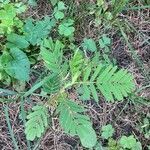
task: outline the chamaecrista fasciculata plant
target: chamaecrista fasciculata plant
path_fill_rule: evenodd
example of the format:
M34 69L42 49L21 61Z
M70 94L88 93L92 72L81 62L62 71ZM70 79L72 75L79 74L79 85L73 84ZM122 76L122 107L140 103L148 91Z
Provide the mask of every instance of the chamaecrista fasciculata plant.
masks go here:
M99 97L100 94L104 96L105 100L109 102L113 102L123 100L126 96L133 91L134 87L133 76L124 69L120 69L116 66L108 65L104 65L94 59L89 59L85 57L81 50L77 47L74 53L69 60L65 58L64 53L64 49L65 45L59 40L54 41L50 38L43 41L41 45L41 53L40 51L41 59L44 61L45 67L50 71L42 85L42 90L49 95L49 99L43 104L38 104L32 108L32 110L27 116L27 120L25 128L25 131L27 139L33 141L37 137L41 137L50 123L50 118L48 112L49 106L53 105L55 108L53 115L58 115L60 125L64 130L64 132L72 136L78 136L83 146L89 148L93 147L96 144L97 138L96 134L92 126L89 116L86 115L86 108L74 99L70 99L68 89L73 89L76 91L79 100L95 100L97 104L100 98Z

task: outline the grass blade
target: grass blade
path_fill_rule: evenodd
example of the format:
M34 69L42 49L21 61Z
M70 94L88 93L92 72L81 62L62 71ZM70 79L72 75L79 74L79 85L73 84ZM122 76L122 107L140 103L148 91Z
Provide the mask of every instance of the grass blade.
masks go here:
M21 110L21 114L24 126L25 126L26 122L26 114L24 108L24 100L22 96L21 98L21 104L20 102ZM31 150L30 140L29 142L27 139L27 142L28 150Z
M7 104L4 108L5 116L6 116L6 120L10 134L10 135L12 139L12 141L14 145L15 150L19 150L15 137L15 136L11 127L9 116L8 108Z

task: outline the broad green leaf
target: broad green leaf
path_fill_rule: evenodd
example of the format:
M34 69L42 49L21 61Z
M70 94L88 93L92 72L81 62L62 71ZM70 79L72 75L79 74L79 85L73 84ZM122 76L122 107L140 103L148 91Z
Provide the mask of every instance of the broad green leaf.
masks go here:
M7 38L8 43L5 45L9 48L15 48L16 47L21 49L26 48L30 45L29 44L25 39L25 36L18 35L14 33L12 33L8 35Z
M4 69L10 76L22 81L28 81L29 79L30 66L30 62L29 62L28 58L25 53L17 48L12 48L8 54L8 52L4 52L4 54L3 54L1 59L2 63Z

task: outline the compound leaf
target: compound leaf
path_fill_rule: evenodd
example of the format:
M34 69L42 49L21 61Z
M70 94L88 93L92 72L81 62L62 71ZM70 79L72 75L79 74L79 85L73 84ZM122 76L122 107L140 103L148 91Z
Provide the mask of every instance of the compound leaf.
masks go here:
M44 20L33 22L33 20L31 19L26 20L24 27L24 33L26 40L32 44L32 45L41 44L42 41L45 37L46 39L51 30L54 25L55 27L55 20L50 20L50 18L46 16L44 19Z
M45 129L48 125L48 111L46 107L45 106L37 105L33 107L32 110L32 111L27 117L28 120L25 125L25 132L27 140L33 141L36 137L41 137L41 136L43 133Z
M61 11L66 9L64 2L60 1L59 1L57 5L54 9L54 15L57 20L59 19L63 19L64 17L64 13Z
M62 50L64 46L58 39L55 43L51 40L53 39L49 39L49 40L50 41L46 40L45 41L41 46L41 50L40 54L41 54L43 60L44 60L46 67L52 71L52 72L60 74L60 73L62 70L61 71L61 66L63 66L62 63L63 54Z
M43 86L43 91L48 92L46 93L52 94L56 93L60 90L61 84L61 80L59 75L54 73L50 75L49 81L48 81L44 84L43 84L42 88Z
M95 146L97 140L95 131L94 130L90 121L90 118L82 113L86 111L85 110L84 107L81 106L70 100L63 100L58 107L59 117L60 123L63 128L65 131L67 133L73 136L78 135L80 139L83 146L89 148L93 148L91 147Z
M72 59L71 58L69 65L70 63L70 68L72 76L72 77L76 75L78 75L78 77L81 73L82 68L84 61L82 53L78 50L77 50L74 55Z
M123 69L121 69L118 71L116 66L113 67L112 65L104 67L105 66L99 65L96 67L94 67L91 69L88 67L84 70L85 74L83 74L83 81L81 84L82 92L78 93L81 94L83 93L82 97L89 98L90 94L97 102L98 100L98 92L100 91L106 99L108 101L112 101L113 103L115 99L118 100L123 100L123 98L128 96L128 94L132 92L134 89L134 84L132 75L125 70ZM85 92L88 97L87 96L85 97L84 94ZM91 77L90 78L90 79L87 78Z

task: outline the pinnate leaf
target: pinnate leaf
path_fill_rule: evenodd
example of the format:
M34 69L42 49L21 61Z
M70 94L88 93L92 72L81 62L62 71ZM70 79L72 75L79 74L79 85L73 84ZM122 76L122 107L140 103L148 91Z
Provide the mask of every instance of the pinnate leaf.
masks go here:
M47 37L51 30L54 25L55 27L55 20L52 19L52 20L48 17L46 16L43 20L34 22L32 19L30 19L26 20L24 27L24 31L25 39L33 45L40 45L43 39L46 38L47 38Z
M73 136L78 135L80 139L83 146L89 148L93 148L91 147L95 146L97 140L95 131L94 130L90 121L90 118L88 116L81 114L86 111L85 110L83 107L70 100L63 100L58 107L57 111L60 115L59 116L59 120L61 125L65 131L67 133L68 133Z
M49 81L48 81L44 84L43 84L42 88L43 86L43 91L48 93L51 94L57 93L60 89L61 85L61 83L60 76L58 74L52 73L54 74L48 75L50 76Z
M41 50L40 55L41 53L42 58L44 61L47 68L51 70L51 71L55 73L60 74L61 70L61 66L63 66L62 63L63 54L62 50L64 47L64 45L58 40L54 43L52 39L45 39L43 44L41 44Z
M127 95L133 91L135 86L133 80L133 76L125 70L123 69L118 70L117 66L113 66L115 67L111 66L113 65L107 66L98 65L97 67L93 66L91 70L87 67L84 72L86 73L84 74L83 75L83 82L82 82L80 87L82 92L78 93L81 95L81 98L83 93L84 98L88 98L87 100L88 100L90 95L97 101L98 101L98 93L101 92L104 97L105 97L107 101L111 101L114 102L114 100L123 100L123 98L129 96ZM90 79L86 78L88 72L88 77L90 77ZM84 95L88 95L88 97L86 96Z
M41 105L37 105L32 108L32 112L27 115L27 118L28 120L25 125L25 132L27 140L33 141L37 136L38 138L41 137L45 130L45 129L48 125L48 111L46 107Z

